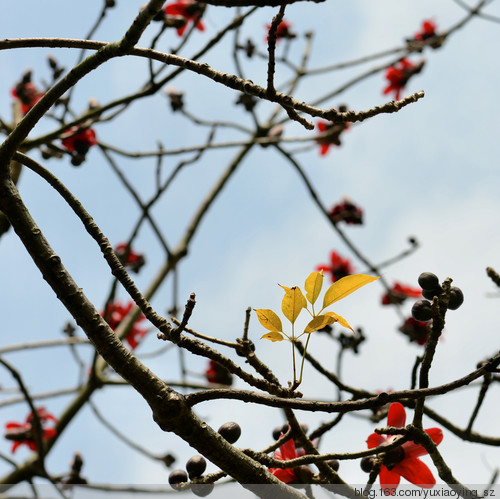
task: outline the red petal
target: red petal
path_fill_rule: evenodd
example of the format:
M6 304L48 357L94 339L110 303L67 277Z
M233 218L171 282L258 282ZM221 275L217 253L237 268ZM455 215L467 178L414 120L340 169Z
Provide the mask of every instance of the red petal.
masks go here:
M196 28L201 31L204 31L205 30L205 26L203 22L200 20L196 22Z
M443 439L443 434L441 429L439 428L430 428L425 430L425 431L431 438L436 445L439 445Z
M16 422L9 422L5 424L5 428L23 428L25 427L30 428L30 425L23 424Z
M405 459L393 467L393 471L398 473L413 484L425 488L432 488L436 482L434 477L426 464L416 458L411 459L405 458Z
M164 11L167 15L174 16L184 16L186 8L182 4L176 3L174 4L170 4L165 6Z
M428 454L427 450L421 445L411 441L403 444L404 453L407 458L416 458ZM443 434L441 429L437 428L431 428L424 431L431 437L431 438L436 445L439 445L443 438Z
M294 441L295 440L291 439L284 444L280 447L281 454L283 460L288 460L293 459L297 457Z
M326 155L329 149L330 145L331 144L320 144L320 155L322 156Z
M404 407L401 403L397 402L393 402L389 408L387 421L387 425L398 428L403 428L405 425L406 415Z
M317 123L317 127L321 133L327 130L327 126L325 122L321 121Z
M57 434L57 430L54 428L48 428L50 429L45 429L43 433L43 439L48 440L54 438Z
M395 491L395 487L399 484L400 480L400 474L392 470L389 470L386 466L382 466L379 476L380 484L383 486L394 486L393 490L388 491L389 495L394 495Z
M272 475L273 475L280 480L285 483L290 483L295 482L297 478L295 472L290 469L286 469L272 468L268 470Z
M369 449L371 449L377 447L386 443L388 439L384 436L376 433L372 433L368 438L366 441Z
M418 298L422 296L421 293L421 289L419 288L414 288L408 285L404 285L397 282L396 282L393 287L393 291L398 292L404 293L408 296Z

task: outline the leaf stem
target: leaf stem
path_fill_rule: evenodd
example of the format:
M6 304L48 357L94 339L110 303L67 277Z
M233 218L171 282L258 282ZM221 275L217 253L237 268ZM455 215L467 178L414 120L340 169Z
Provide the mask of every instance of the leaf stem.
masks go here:
M302 357L301 367L300 372L300 376L298 382L300 384L302 380L304 363L305 357L307 350L308 345L311 335L309 332Z

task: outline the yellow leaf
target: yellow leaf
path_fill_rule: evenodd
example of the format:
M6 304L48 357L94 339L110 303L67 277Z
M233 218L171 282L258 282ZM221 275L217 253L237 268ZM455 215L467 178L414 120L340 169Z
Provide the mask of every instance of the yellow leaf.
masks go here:
M323 328L327 325L336 322L336 320L333 316L329 315L320 315L315 317L309 322L304 331L304 333L311 333L315 331L319 330Z
M285 290L285 295L282 301L282 311L286 318L293 324L302 310L307 304L306 300L299 288L295 286L291 288L284 286L279 285Z
M276 331L275 331L264 334L261 338L262 339L267 339L273 342L279 341L283 341L284 339L283 335L280 333Z
M312 272L308 277L305 282L305 286L306 296L307 300L312 304L314 304L320 293L322 288L323 280L323 272Z
M348 328L355 332L354 330L349 324L346 319L339 315L333 312L328 312L324 315L327 315L335 319L331 322L337 322L344 327Z
M379 277L375 277L363 274L356 274L344 277L333 283L328 289L325 294L323 302L323 309L344 298L361 287L375 280L379 279Z
M269 309L256 309L255 311L257 315L258 319L262 326L269 330L273 332L282 331L282 324L280 319L275 312Z

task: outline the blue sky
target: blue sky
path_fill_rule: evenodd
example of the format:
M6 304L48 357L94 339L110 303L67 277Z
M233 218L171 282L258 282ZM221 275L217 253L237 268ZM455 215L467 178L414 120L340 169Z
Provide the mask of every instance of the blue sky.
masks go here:
M430 384L444 383L472 371L478 361L498 351L497 317L498 295L484 272L487 265L500 269L498 143L498 80L500 64L497 54L500 24L477 19L453 35L442 49L411 57L428 59L424 71L409 82L407 93L424 89L426 98L394 115L381 115L353 128L344 137L343 145L321 159L316 148L296 155L328 207L347 195L365 209L365 226L346 228L348 235L372 262L382 261L407 247L407 237L416 236L422 246L414 255L383 271L386 279L415 285L420 271L433 271L442 279L449 276L465 293L464 307L448 314L445 335L438 348ZM207 215L187 259L180 264L179 302L195 291L198 303L190 326L208 334L231 340L241 334L246 307L280 309L281 289L275 284L300 285L317 264L326 262L332 248L349 257L348 250L318 213L294 170L271 148L253 151ZM293 59L300 59L306 30L316 31L310 67L318 67L398 46L417 31L423 19L432 18L445 30L463 17L464 11L454 2L383 0L375 4L361 1L293 4L285 13L299 35ZM414 359L422 351L396 332L400 320L394 312L378 305L383 288L373 283L337 305L336 311L367 330L368 339L358 356L346 355L343 374L350 384L371 389L407 388ZM0 306L4 317L2 344L57 337L69 315L55 299L13 233L1 240L3 286ZM110 276L96 246L48 185L28 172L23 172L20 190L44 232L80 286L100 309L108 291ZM87 458L84 473L90 480L120 483L165 483L165 469L131 453L85 410L58 444L49 463L56 473L64 469L76 448ZM97 150L91 150L84 166L74 169L67 160L45 163L77 195L112 242L125 239L138 212ZM163 96L159 96L132 106L117 125L96 125L99 140L132 150L153 150L160 139L167 148L203 142L208 131L191 126L183 117L171 113ZM0 24L3 38L34 36L84 37L102 2L74 3L69 13L65 2L20 1L6 5ZM208 153L198 165L188 167L154 214L174 247L198 202L235 152L224 148ZM127 388L99 392L94 399L121 430L157 451L168 449L178 456L180 467L194 451L153 426L147 405ZM128 57L101 68L83 80L75 95L75 112L83 111L92 95L103 103L142 84L146 63ZM244 431L239 446L265 447L282 417L277 411L261 408L251 411L241 403L225 401L200 406L199 414L215 427L232 418L241 423ZM188 109L207 119L217 117L252 125L248 115L234 105L237 94L186 72L174 85L185 90ZM33 67L35 82L50 78L45 56L51 52L69 69L77 57L71 50L22 50L0 52L3 77L0 82L0 115L7 121L10 115L10 89L27 67ZM76 384L78 373L66 351L52 349L49 362L33 352L7 357L20 367L33 393ZM461 483L486 483L500 460L499 449L464 444L447 432L440 449ZM324 105L332 107L344 102L359 111L385 102L383 73L377 73ZM374 424L349 418L322 443L321 451L362 450ZM289 345L265 342L255 316L249 332L263 358L286 384L290 374ZM461 426L465 425L478 389L469 388L447 398L432 400L428 404ZM311 101L340 86L348 77L358 74L359 68L306 79L297 91L298 98ZM95 38L101 40L116 40L134 17L141 2L120 2ZM147 253L148 263L135 282L145 289L164 257L149 228L143 229L136 246ZM155 161L120 161L120 165L145 197L154 187ZM205 17L206 33L195 33L182 55L188 56L232 16L230 9L208 8ZM499 387L492 387L474 428L484 434L498 434L496 403ZM265 7L242 28L241 40L249 36L264 50L265 26L276 12ZM301 390L307 398L329 400L335 392L307 367ZM332 369L337 347L317 336L311 340L310 351ZM167 358L146 361L160 374L169 379L178 377L177 357L171 352ZM211 51L204 60L219 70L235 71L225 45ZM152 301L161 314L172 304L170 279ZM356 484L367 478L354 463L342 463L341 476ZM255 83L265 84L265 65L251 60L244 70ZM21 404L2 410L2 418L23 420L27 408ZM55 415L70 399L62 397L44 403ZM309 134L293 123L284 129L287 137ZM168 51L177 41L173 31L157 49ZM51 130L54 124L48 121L38 124L32 136ZM328 417L303 414L303 419L312 426ZM152 334L138 352L157 348ZM241 134L219 132L216 140L233 140ZM202 372L206 362L195 359L189 367ZM111 446L112 458L96 450L102 445ZM288 76L286 68L278 67L277 81ZM266 117L273 106L262 105L261 117ZM498 1L487 9L499 15ZM358 272L365 270L362 264L353 260ZM2 443L0 450L8 454L8 442ZM166 158L166 171L176 160ZM2 386L11 382L2 374Z

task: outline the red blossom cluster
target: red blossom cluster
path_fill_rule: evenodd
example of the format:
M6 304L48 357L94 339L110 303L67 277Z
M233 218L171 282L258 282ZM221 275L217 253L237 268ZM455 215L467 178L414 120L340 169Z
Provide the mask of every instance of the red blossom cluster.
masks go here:
M332 207L329 213L330 219L335 223L344 222L351 225L358 225L363 223L363 210L348 199L344 198L342 202L338 203Z
M408 298L421 298L422 296L421 289L412 287L408 285L404 285L398 282L396 282L393 286L388 292L383 295L381 301L383 305L397 304L401 304Z
M201 21L201 17L203 10L203 4L200 3L194 0L179 0L167 4L164 8L164 13L169 17L176 17L180 18L184 21L183 25L177 28L177 35L182 36L190 23L192 22L197 29L201 31L205 31L205 24Z
M384 94L388 94L394 91L394 98L399 101L401 92L404 88L411 77L421 71L424 65L424 61L415 64L403 57L399 62L392 66L389 66L386 70L385 78L389 83L383 91Z
M436 32L437 26L432 20L424 20L422 24L421 29L415 36L414 39L419 41L423 41L435 36L436 36Z
M316 271L322 271L331 274L331 281L334 282L346 276L354 273L354 268L352 264L349 259L340 256L337 252L333 250L330 255L330 264L321 264L316 267Z
M134 272L138 273L140 269L145 263L145 259L144 255L136 253L127 243L120 243L114 248L115 253L123 266L128 267Z
M425 322L416 320L412 317L408 317L405 321L399 328L399 331L406 335L411 342L415 342L420 345L425 345L427 341L429 330L430 321Z
M126 306L122 305L121 300L116 301L108 304L106 308L105 313L101 312L101 314L110 326L112 330L115 330L133 307L134 304L131 300ZM131 349L133 350L138 347L139 341L148 333L147 329L141 328L138 324L146 319L142 313L134 323L126 338L125 338Z
M318 121L317 124L318 131L321 133L329 132L330 135L316 139L317 144L320 145L320 155L325 156L332 145L339 146L341 145L340 135L349 128L349 123L337 123L337 124L325 121Z
M79 166L85 159L86 155L91 147L97 144L96 134L92 128L85 128L74 126L67 130L62 137L62 144L65 149L71 153L72 157L71 163L75 166Z
M205 373L206 378L209 383L213 383L230 386L232 384L233 380L232 374L223 366L213 360L209 360L209 364Z
M296 37L296 34L291 31L292 24L284 19L277 27L276 34L276 40L285 39L292 39ZM268 33L272 25L268 24L267 23L266 28ZM266 43L268 40L268 35L266 37Z
M385 453L383 459L379 475L380 484L384 487L391 486L391 488L385 490L390 496L395 494L395 487L400 483L401 476L413 484L425 488L432 488L436 482L434 476L425 463L418 458L428 453L423 446L412 441L408 441L399 446ZM387 420L387 426L398 428L405 428L406 416L404 406L398 402L393 402L389 408ZM371 449L392 443L401 436L393 435L386 436L376 433L372 433L367 440L368 449ZM442 430L437 428L432 428L424 430L437 446L442 440L443 436Z
M305 454L304 449L296 449L293 438L291 438L278 449L274 452L273 458L278 460L285 461L299 457ZM269 468L268 471L278 479L287 484L296 482L299 480L295 468Z
M22 79L11 91L12 96L16 99L20 101L21 105L21 111L23 115L27 113L41 98L44 95L43 92L39 91L35 85L31 80L31 71L27 71L24 75Z
M26 419L25 423L13 422L6 423L5 428L6 429L4 437L8 440L14 441L10 452L14 453L20 445L24 445L28 446L28 448L34 451L38 451L34 435L34 429L33 427L34 417L33 413L29 413ZM43 407L41 407L36 410L42 429L42 440L49 440L55 437L57 433L56 428L45 428L46 424L51 420L56 425L58 420Z

